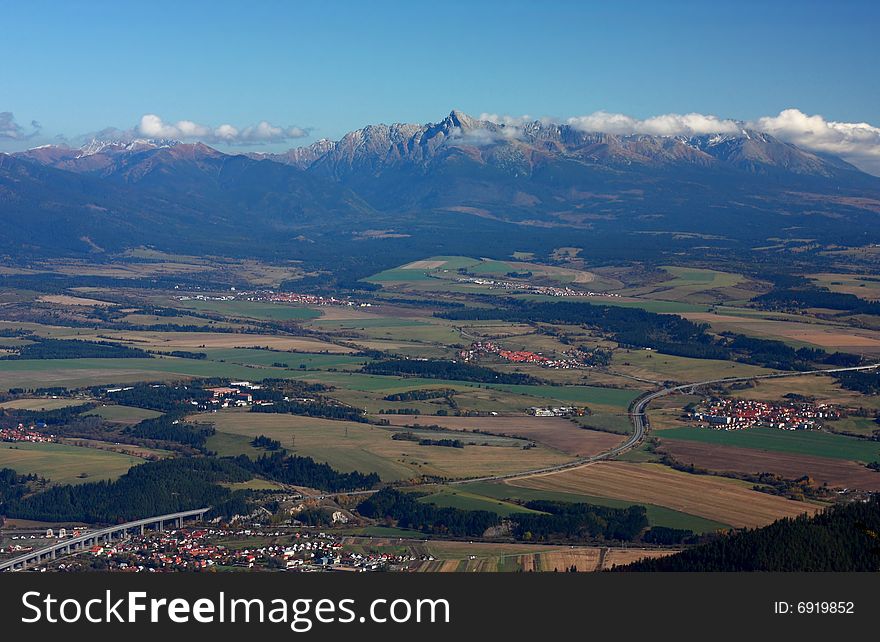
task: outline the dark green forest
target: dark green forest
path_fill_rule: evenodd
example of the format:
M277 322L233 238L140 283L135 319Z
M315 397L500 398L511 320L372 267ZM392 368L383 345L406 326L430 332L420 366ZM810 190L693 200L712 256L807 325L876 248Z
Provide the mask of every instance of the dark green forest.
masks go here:
M868 501L834 506L813 517L804 516L780 520L762 528L736 532L668 557L640 561L614 569L620 571L643 571L706 572L729 571L772 571L787 572L810 571L880 571L880 498L875 497Z

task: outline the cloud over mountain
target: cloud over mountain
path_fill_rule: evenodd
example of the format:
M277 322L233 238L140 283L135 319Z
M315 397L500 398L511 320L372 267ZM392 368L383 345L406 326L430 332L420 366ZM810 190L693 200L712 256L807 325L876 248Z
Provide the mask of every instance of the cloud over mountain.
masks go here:
M759 118L752 124L755 129L767 132L781 139L811 150L838 155L875 174L880 174L880 129L867 123L852 123L829 121L819 115L810 116L796 109L786 109L777 116Z
M41 129L41 125L36 121L31 121L31 125L32 131L29 132L16 121L12 112L0 112L0 139L15 140L26 140L38 135Z
M220 143L232 145L245 145L279 143L308 136L308 131L298 127L281 127L264 120L255 125L239 128L229 124L222 124L216 127L211 127L188 120L182 120L174 122L166 122L157 114L144 114L135 129L138 135L149 138L163 138L183 140L197 140L209 143Z
M543 122L563 122L582 131L626 135L645 134L655 136L697 136L707 134L736 134L745 128L765 132L810 151L838 155L865 170L880 175L880 129L867 123L851 123L830 121L819 115L808 115L797 109L782 110L778 115L761 117L751 121L741 121L720 118L710 114L691 113L685 114L666 114L640 119L625 114L602 111L563 120L547 118L539 119ZM480 118L516 129L533 120L528 116L515 116L483 113Z

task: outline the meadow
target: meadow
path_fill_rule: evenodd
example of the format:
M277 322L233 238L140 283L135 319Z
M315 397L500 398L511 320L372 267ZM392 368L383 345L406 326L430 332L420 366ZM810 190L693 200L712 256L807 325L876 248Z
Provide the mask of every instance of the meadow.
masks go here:
M448 478L459 478L508 473L562 463L571 460L565 454L540 446L526 450L511 445L471 446L456 448L437 446L422 446L414 442L391 439L394 431L373 425L290 415L225 411L192 417L191 421L213 424L219 434L235 435L247 438L236 443L245 448L244 452L254 452L248 442L261 434L281 442L282 447L296 454L310 457L344 471L377 472L384 481L413 479L424 475ZM225 454L232 454L236 442L228 439L223 443L215 436L208 439L208 447L219 452L223 448ZM481 442L479 435L474 441Z
M282 321L315 319L321 316L320 310L285 303L263 302L240 300L208 300L190 299L174 301L174 306L206 312L212 312L230 317L241 317L260 320Z
M76 484L116 478L128 471L132 466L144 463L144 459L132 456L104 450L52 443L37 443L17 442L13 444L0 443L0 468L11 468L22 474L36 474L58 484Z

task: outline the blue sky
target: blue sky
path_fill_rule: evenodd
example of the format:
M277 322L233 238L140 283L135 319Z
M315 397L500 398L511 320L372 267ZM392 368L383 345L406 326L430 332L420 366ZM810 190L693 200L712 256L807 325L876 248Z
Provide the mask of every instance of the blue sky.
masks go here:
M63 135L70 139L109 127L125 130L135 127L145 114L156 114L164 124L187 120L210 129L229 123L239 132L264 120L285 133L262 138L253 131L238 142L272 141L262 149L284 149L322 137L334 138L371 122L436 122L454 107L472 114L490 113L566 119L603 110L643 119L660 114L695 112L745 120L777 115L788 107L832 121L880 124L880 37L880 2L594 2L343 2L243 1L61 2L1 0L0 112L11 112L5 135L0 121L0 149L22 148Z

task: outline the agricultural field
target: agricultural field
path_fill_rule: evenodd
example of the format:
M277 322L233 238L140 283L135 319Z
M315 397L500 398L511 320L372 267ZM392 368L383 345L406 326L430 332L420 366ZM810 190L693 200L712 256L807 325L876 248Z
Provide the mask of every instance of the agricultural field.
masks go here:
M747 278L739 274L701 268L673 266L660 266L668 279L644 285L633 286L617 291L625 296L638 297L643 300L651 300L686 303L693 305L712 305L729 301L748 300L760 292L756 290L756 284L750 283ZM685 312L684 308L670 311Z
M580 572L592 572L607 569L616 564L622 564L646 557L653 557L671 554L672 550L602 547L486 543L474 542L447 542L435 540L417 540L387 537L351 537L343 540L343 549L363 553L409 554L416 557L433 558L410 562L408 570L416 572L499 572L564 571L574 566Z
M781 340L795 347L816 347L831 351L839 351L870 355L880 354L880 332L872 330L808 321L801 322L751 316L735 316L730 314L684 313L681 315L694 322L708 323L714 332L735 332L759 338L768 338Z
M52 443L33 443L18 442L14 444L0 443L0 468L11 468L22 474L36 474L58 484L75 484L116 478L128 471L128 469L145 461L141 458L104 450Z
M818 486L826 485L833 488L842 488L872 491L880 491L880 474L856 462L825 457L787 453L778 451L759 450L726 444L722 445L693 441L661 438L659 449L681 463L716 472L736 472L757 474L768 472L790 479L798 479L806 475Z
M616 372L661 383L667 381L685 382L703 381L728 377L742 377L757 376L774 372L773 370L752 365L729 361L691 358L668 355L647 350L619 350L615 355L610 370Z
M161 357L148 359L130 358L23 360L0 361L0 389L19 388L35 388L51 386L79 387L152 381L170 381L194 377L223 377L258 380L268 377L292 378L297 373L277 368L256 368L234 364L200 360Z
M813 514L820 507L815 504L793 501L752 490L749 484L723 478L695 475L681 472L656 464L641 464L625 462L600 462L586 466L546 475L510 480L508 484L527 488L602 496L636 502L643 501L739 527L754 527L764 525L782 517L792 517L805 513Z
M351 369L357 369L369 361L369 358L339 354L311 353L290 351L264 350L249 348L214 348L202 350L207 356L207 360L224 363L231 363L249 366L276 367L275 364L283 364L283 368L304 370Z
M657 435L666 440L683 440L723 446L729 446L774 452L865 462L880 461L880 442L872 441L812 430L788 431L770 428L755 427L744 430L733 430L729 431L690 427L681 427L664 430Z
M633 505L642 505L646 510L646 515L651 526L661 526L691 530L696 533L708 533L731 528L728 524L640 500L630 501L581 493L529 488L501 482L471 482L450 487L457 491L463 491L475 496L501 500L511 503L520 503L535 500L549 500L576 503L584 503L615 508L626 508Z
M85 416L97 416L107 421L116 423L132 425L144 420L158 417L163 414L157 411L129 406L119 405L102 405L87 413Z
M465 510L483 510L493 512L502 516L507 516L514 513L538 513L517 504L483 496L463 490L458 486L432 486L425 489L429 493L419 498L420 502L433 504L442 507L450 507Z
M813 280L817 286L827 288L832 291L850 294L868 300L876 301L880 299L880 275L876 274L819 273L807 275L809 279Z
M250 301L244 300L208 300L191 299L174 301L175 307L197 310L203 312L212 312L228 317L276 321L305 320L318 318L322 315L318 310L306 307L283 303Z
M296 454L310 457L344 471L377 472L384 481L411 479L424 475L448 478L460 478L509 473L563 463L572 458L543 446L523 450L518 440L511 440L505 445L450 447L420 445L414 442L391 439L393 431L372 425L291 415L226 411L204 415L193 415L191 421L213 424L218 433L242 436L250 440L262 434L280 441L283 447ZM208 447L217 450L216 435L208 439ZM232 444L227 440L225 445L228 450Z
M575 457L585 457L609 450L622 440L621 436L609 433L586 429L565 418L522 416L498 417L430 417L395 415L388 415L384 417L393 425L399 426L412 425L438 425L450 430L470 433L477 430L494 434L512 436L531 440ZM477 434L460 437L479 440L483 435Z
M80 406L89 403L90 399L52 398L41 397L43 398L21 398L0 403L0 408L15 409L35 411L48 411L62 408Z

